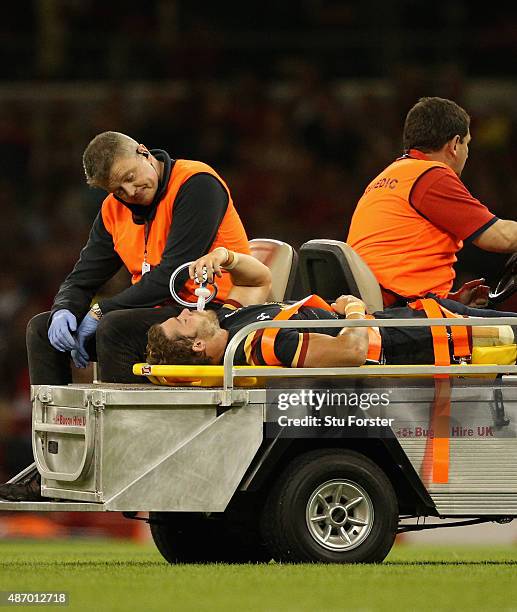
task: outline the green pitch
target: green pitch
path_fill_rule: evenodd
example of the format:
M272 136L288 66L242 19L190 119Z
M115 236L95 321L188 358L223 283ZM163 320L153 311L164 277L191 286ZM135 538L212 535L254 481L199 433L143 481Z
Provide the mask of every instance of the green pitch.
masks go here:
M0 591L69 591L70 605L62 610L82 610L96 612L119 611L218 611L232 612L251 611L305 611L432 610L517 610L517 547L497 548L453 547L448 548L397 546L382 565L344 566L316 565L245 565L168 566L152 546L115 541L70 539L54 542L0 541ZM43 609L60 609L54 606Z

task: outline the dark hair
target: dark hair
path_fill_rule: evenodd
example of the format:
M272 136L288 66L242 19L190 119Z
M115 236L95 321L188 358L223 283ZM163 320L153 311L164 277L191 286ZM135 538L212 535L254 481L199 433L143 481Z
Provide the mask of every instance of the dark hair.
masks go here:
M147 357L147 363L154 365L208 365L212 363L204 351L200 352L196 352L192 349L195 338L179 335L172 339L167 337L160 324L155 324L148 330L148 340L146 349Z
M87 183L92 186L106 186L109 180L111 169L116 158L129 157L137 152L138 143L130 137L119 132L107 131L96 136L88 145L83 154L83 165L86 177Z
M405 152L414 147L425 153L434 152L439 150L456 135L460 136L462 143L469 130L470 117L464 109L451 100L437 97L423 97L411 108L406 117L403 134L403 145Z

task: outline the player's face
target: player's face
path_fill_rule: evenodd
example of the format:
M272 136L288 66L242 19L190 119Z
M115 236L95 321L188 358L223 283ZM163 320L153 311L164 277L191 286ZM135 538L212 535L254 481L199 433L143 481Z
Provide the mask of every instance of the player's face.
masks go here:
M208 339L214 335L220 328L215 312L211 310L198 312L198 311L185 308L177 317L170 318L160 325L166 336L171 339L180 335L192 338Z
M110 174L110 181L106 190L129 204L146 205L151 204L157 191L159 183L159 175L152 163L152 159L136 153L134 156L118 158L113 163Z

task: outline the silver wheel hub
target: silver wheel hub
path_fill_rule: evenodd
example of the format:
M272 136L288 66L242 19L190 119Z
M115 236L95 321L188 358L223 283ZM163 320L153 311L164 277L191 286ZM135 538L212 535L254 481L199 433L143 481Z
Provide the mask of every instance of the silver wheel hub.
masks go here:
M329 550L336 551L347 551L357 547L367 538L373 526L374 516L373 504L368 494L360 485L345 479L335 479L319 485L311 495L306 508L306 521L310 534L318 544Z

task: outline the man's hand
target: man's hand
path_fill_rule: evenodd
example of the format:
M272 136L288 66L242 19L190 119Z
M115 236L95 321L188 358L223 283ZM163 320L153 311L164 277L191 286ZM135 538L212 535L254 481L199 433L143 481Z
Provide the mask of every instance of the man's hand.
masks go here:
M470 307L482 308L487 306L488 302L489 287L483 284L486 280L483 278L479 279L475 279L464 284L458 291L449 294L448 298L459 302Z
M48 331L48 338L52 346L61 352L70 351L76 346L76 342L72 334L77 330L77 319L73 313L66 309L61 309L54 314Z
M354 296L350 295L342 295L336 299L336 301L331 304L331 306L335 312L341 315L348 316L348 314L352 314L354 312L362 312L363 316L366 311L366 306L364 302L358 298Z
M76 336L76 343L74 348L71 352L72 359L76 367L81 368L85 368L88 366L90 359L88 354L85 349L86 340L94 334L100 321L91 310L84 318L80 324Z
M214 275L222 278L222 265L227 263L230 256L229 251L224 247L218 247L209 253L204 255L194 262L189 267L189 275L191 279L195 279L196 276L201 283L204 279L204 270L206 267L206 280L210 283L214 283Z

